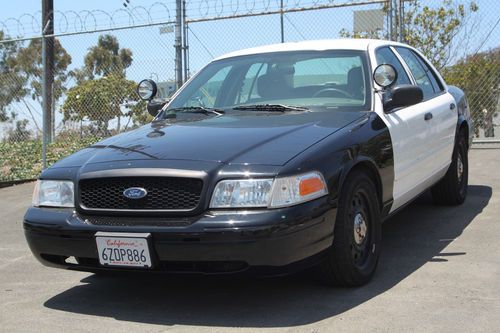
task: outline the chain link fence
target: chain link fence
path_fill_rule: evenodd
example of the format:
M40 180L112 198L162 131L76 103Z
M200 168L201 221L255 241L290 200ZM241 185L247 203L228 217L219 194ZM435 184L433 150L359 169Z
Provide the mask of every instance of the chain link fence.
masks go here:
M449 83L463 88L467 93L476 126L475 142L492 142L500 140L499 96L500 92L500 40L498 12L500 5L496 0L456 1L403 1L263 0L194 0L184 2L182 32L183 67L184 79L194 74L215 57L234 50L271 43L346 37L394 38L398 30L400 38L419 48L425 36L414 33L426 18L443 25L442 30L453 27L448 41L436 32L434 47L429 52L435 55L441 71ZM135 87L140 80L150 78L158 82L160 96L169 97L176 90L176 38L174 26L176 21L176 0L151 2L148 6L125 7L112 12L97 10L54 12L54 35L46 37L54 49L53 84L49 88L53 98L51 132L53 139L47 146L46 157L48 165L69 154L101 139L134 128L151 120L135 93ZM43 97L43 68L40 12L0 21L0 181L36 178L42 169ZM399 15L391 15L396 6ZM455 12L441 12L441 7Z

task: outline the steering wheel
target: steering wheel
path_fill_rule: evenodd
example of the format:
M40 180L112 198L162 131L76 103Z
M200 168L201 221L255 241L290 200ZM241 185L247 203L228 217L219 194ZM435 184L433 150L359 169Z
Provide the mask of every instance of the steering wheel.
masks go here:
M342 95L339 97L343 97L352 98L352 95L345 91L340 89L334 88L326 88L318 91L312 96L313 98L316 97L321 97L326 94L327 96L331 94L328 93L332 93L338 95Z

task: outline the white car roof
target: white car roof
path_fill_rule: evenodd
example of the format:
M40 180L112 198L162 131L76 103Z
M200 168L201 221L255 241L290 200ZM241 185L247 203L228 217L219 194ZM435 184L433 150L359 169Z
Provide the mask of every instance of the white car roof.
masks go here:
M376 47L384 45L405 45L393 41L370 39L329 39L327 40L316 40L296 42L291 42L267 45L251 48L236 51L217 57L215 60L223 59L240 56L275 52L298 51L313 51L336 50L358 50L367 51L369 47Z

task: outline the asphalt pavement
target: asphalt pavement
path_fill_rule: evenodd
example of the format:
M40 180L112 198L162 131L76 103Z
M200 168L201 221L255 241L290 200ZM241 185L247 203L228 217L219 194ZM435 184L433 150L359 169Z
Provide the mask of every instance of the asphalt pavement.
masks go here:
M429 195L425 195L383 224L383 251L377 272L372 282L360 288L330 288L317 283L308 272L288 277L266 279L225 277L221 278L152 276L148 275L103 276L44 267L32 256L23 236L22 217L31 200L33 183L0 189L0 332L256 332L498 332L500 328L500 149L475 149L470 152L470 186L467 201L461 207L441 207L433 205Z

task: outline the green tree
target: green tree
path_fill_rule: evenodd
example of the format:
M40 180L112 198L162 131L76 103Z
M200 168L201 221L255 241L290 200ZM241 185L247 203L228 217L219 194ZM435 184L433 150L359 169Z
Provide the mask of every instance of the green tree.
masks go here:
M414 47L423 53L434 65L439 70L448 65L455 55L453 51L458 49L454 43L455 39L460 33L469 21L471 14L477 11L479 6L474 2L470 2L468 5L458 4L451 0L443 0L438 6L423 6L421 1L416 0L406 2L403 20L403 30L404 42ZM343 37L387 39L388 35L384 31L366 32L360 32L352 33L344 29L339 33ZM383 11L387 13L387 7L383 7Z
M443 73L447 83L451 85L456 85L463 89L468 99L470 108L475 124L476 135L478 135L478 128L484 128L485 137L495 137L493 122L493 118L498 109L500 92L500 47L489 51L483 52L468 56L451 66L444 69Z
M132 63L133 59L131 50L126 48L121 48L116 37L112 35L107 34L99 36L97 45L90 48L84 59L85 66L81 69L73 71L73 75L77 80L77 82L81 82L84 80L93 79L97 76L107 76L113 74L119 74L125 76L125 71Z
M8 109L9 105L13 102L17 102L27 94L25 87L27 79L19 67L15 66L15 57L16 57L20 46L20 42L1 42L1 41L9 39L0 29L0 81L1 86L0 93L0 123L9 120Z
M123 115L131 117L138 113L140 109L144 110L144 103L141 103L135 91L136 85L135 81L127 80L123 75L117 74L112 74L98 79L86 80L69 90L64 104L62 110L65 120L79 121L82 120L90 120L96 123L99 135L106 136L111 134L108 128L110 120L116 118L120 119ZM117 131L120 131L120 125L118 121ZM121 112L126 109L125 115Z
M428 59L432 61L435 67L440 70L450 63L454 56L453 47L456 47L453 42L454 40L468 22L471 14L479 9L475 2L471 2L466 6L462 4L457 4L451 0L445 0L437 7L422 6L420 1L415 1L409 2L409 8L406 8L404 19L404 42L415 47L425 55Z
M28 46L20 48L16 56L11 65L19 69L26 79L26 87L28 92L31 92L32 99L42 103L42 78L43 74L42 57L42 46L41 39L32 39ZM53 73L54 77L53 97L56 102L66 90L65 84L68 77L67 69L72 60L70 56L58 40L54 38L54 69Z
M108 128L111 119L117 119L116 132L121 131L121 117L126 116L136 124L146 121L143 116L145 103L139 100L135 91L137 83L126 79L126 69L133 63L132 50L125 48L121 48L116 37L108 34L99 36L97 44L90 48L84 59L84 66L71 72L72 76L77 80L77 86L68 91L68 97L63 107L64 120L89 120L95 123L99 134L105 136L111 134Z

